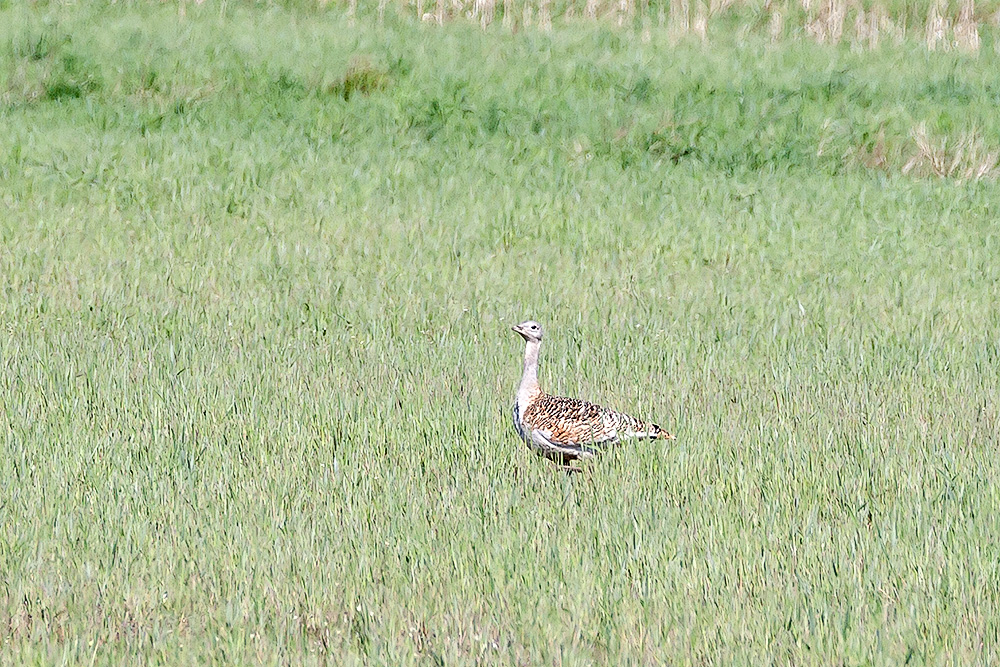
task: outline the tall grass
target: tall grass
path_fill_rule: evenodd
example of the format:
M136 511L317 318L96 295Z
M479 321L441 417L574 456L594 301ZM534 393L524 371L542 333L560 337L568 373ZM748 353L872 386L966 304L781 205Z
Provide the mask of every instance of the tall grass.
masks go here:
M386 10L382 26L364 11L205 5L167 5L7 7L0 22L0 198L0 663L97 663L633 664L637 663L972 664L997 660L998 576L998 248L996 174L995 52L928 51L923 32L869 52L840 43L770 39L766 15L759 29L678 41L668 25L632 31L592 22L510 32L457 21L436 28ZM679 436L667 446L625 445L571 479L525 450L507 420L522 349L507 325L530 315L547 325L541 382L552 392L591 398L660 422Z

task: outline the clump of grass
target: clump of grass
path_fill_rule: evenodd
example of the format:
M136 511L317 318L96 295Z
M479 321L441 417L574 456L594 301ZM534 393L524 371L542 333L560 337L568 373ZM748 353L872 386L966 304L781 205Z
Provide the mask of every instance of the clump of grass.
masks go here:
M847 15L847 4L842 0L828 0L821 5L816 17L806 24L806 32L820 43L828 43L835 44L839 43L843 36L845 19Z
M100 76L94 72L77 56L71 53L65 53L60 58L49 79L44 85L46 99L55 100L66 98L79 98L100 88Z
M853 155L854 161L859 164L868 169L879 170L886 170L890 167L891 161L890 152L886 142L885 131L884 127L879 129L875 136L862 143L856 150Z
M35 33L29 33L11 42L8 48L12 59L10 72L3 97L7 104L18 104L78 98L98 90L101 86L100 76L95 67L72 49L70 36L52 29Z
M374 64L369 57L356 55L351 58L346 72L343 78L331 87L331 92L340 96L347 102L356 94L369 95L385 89L389 85L390 79L388 71Z
M11 52L15 57L33 61L41 61L48 57L57 48L59 44L69 39L65 36L56 36L52 30L36 32L28 32L12 42L10 46Z
M979 25L975 16L974 0L962 0L958 16L954 19L946 13L947 3L940 0L936 0L930 4L925 30L926 35L925 39L928 50L949 50L954 49L971 53L978 52L981 42L979 32Z
M989 144L980 131L972 130L953 136L932 134L925 123L921 122L913 127L908 138L888 135L884 126L872 133L864 133L860 142L845 152L845 165L891 173L899 173L916 178L934 177L962 181L977 181L996 177L1000 160L1000 150ZM825 126L826 134L821 141L820 154L834 141L837 131L829 123Z
M973 130L960 134L956 140L945 137L933 137L928 131L924 122L913 128L911 136L915 147L913 154L902 168L903 174L910 173L916 175L977 181L986 178L996 178L1000 151L988 145L979 132Z

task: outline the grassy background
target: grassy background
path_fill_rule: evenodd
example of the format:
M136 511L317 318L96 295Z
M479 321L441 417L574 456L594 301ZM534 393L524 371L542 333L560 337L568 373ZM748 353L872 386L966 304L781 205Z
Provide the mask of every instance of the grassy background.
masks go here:
M579 22L548 33L487 31L459 22L437 29L388 13L382 26L331 11L234 5L227 8L161 5L7 8L0 10L0 562L0 663L219 663L770 664L970 664L996 661L1000 611L997 383L1000 355L998 195L993 179L939 179L920 167L904 172L919 124L943 142L974 135L987 151L999 145L997 54L929 53L919 39L864 52L733 29L710 44ZM530 315L547 326L541 381L553 393L584 396L656 421L679 435L675 443L625 445L571 478L531 454L516 437L508 417L523 347L507 326Z

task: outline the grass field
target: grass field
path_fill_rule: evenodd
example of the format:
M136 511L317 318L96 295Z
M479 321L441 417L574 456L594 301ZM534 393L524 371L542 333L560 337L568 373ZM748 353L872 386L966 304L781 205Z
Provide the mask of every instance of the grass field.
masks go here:
M1000 60L985 22L978 52L929 50L923 33L871 49L817 42L792 26L775 42L764 19L745 29L723 16L708 42L656 24L645 30L567 17L548 32L455 20L438 27L394 11L286 8L233 4L2 5L0 16L0 664L765 664L811 665L986 664L1000 660L1000 404L1000 232L997 228ZM623 445L572 477L530 454L508 420L523 347L508 326L531 316L547 326L540 381L552 393L585 397L655 421L678 435L676 442Z

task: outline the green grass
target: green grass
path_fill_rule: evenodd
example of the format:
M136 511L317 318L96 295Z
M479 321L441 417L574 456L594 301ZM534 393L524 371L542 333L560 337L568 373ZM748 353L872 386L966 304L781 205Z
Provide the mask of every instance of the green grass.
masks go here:
M1000 144L997 54L928 53L919 41L862 52L792 40L771 44L763 32L720 34L708 45L580 23L547 34L419 25L388 12L383 26L329 12L205 4L180 17L172 6L3 8L0 16L0 663L332 664L973 664L997 661L1000 623L998 407L1000 256L997 183L903 174L917 123L939 138L975 131L991 148ZM552 392L589 398L656 421L678 435L677 442L623 445L571 478L527 451L508 420L523 347L508 325L529 316L546 325L541 383ZM886 162L873 169L863 158L883 139Z

